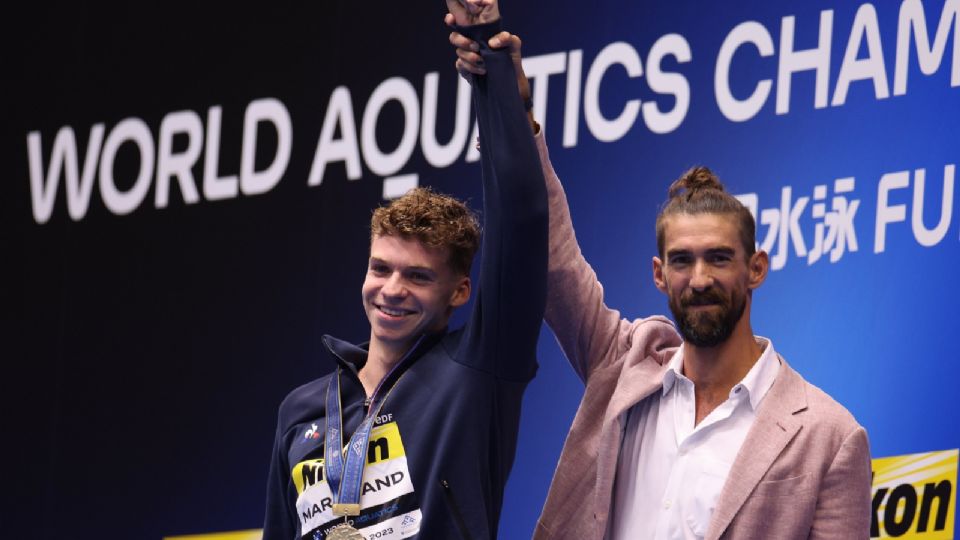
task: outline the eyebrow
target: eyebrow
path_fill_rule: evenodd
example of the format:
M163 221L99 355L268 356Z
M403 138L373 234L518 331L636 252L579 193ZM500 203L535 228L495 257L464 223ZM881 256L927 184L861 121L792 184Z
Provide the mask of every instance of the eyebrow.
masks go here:
M732 247L722 246L723 247L710 248L704 251L705 255L718 255L718 254L734 256L736 254L736 250ZM666 252L667 258L679 255L688 255L693 253L693 250L687 249L671 249Z
M712 248L707 250L707 254L721 254L735 256L736 252L735 248L723 246L725 247Z
M422 272L430 275L431 276L436 276L436 271L432 269L427 267L415 266L403 267L404 272Z
M436 275L436 271L428 267L419 266L413 265L415 266L406 266L401 269L405 272L417 271L428 273L431 275ZM395 266L387 261L379 258L371 256L369 264L381 264L392 267Z

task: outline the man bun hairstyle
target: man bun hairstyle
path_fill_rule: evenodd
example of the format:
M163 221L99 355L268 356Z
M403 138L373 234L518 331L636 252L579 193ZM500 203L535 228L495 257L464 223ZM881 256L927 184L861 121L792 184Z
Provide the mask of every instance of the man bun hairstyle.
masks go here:
M716 190L722 192L726 191L724 187L717 176L708 168L703 166L697 166L690 169L679 178L672 183L668 190L668 198L672 199L682 194L686 196L688 202L696 193L703 190Z
M371 240L376 237L390 235L408 239L415 239L428 246L448 249L450 265L458 274L469 275L474 256L479 246L480 236L480 229L477 217L462 201L449 196L437 193L427 187L418 187L374 211L371 220Z
M756 228L754 218L747 208L735 197L728 193L719 179L708 167L696 166L687 171L679 178L672 183L668 190L668 198L657 217L656 228L658 252L661 258L665 257L665 219L671 215L682 214L694 215L699 214L727 214L733 216L737 222L740 237L747 259L756 252Z

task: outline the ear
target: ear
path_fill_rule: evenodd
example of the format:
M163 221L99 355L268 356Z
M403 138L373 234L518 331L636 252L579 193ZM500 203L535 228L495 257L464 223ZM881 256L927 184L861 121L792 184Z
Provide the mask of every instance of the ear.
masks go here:
M663 262L661 261L659 257L653 257L652 259L653 279L656 287L665 294L667 294L667 285L664 274Z
M751 290L758 288L766 279L769 269L769 256L764 250L757 250L750 258L748 264L749 268L749 277L748 288Z
M471 281L469 276L463 276L458 281L451 296L450 302L449 304L451 308L456 308L466 304L469 299L471 291Z

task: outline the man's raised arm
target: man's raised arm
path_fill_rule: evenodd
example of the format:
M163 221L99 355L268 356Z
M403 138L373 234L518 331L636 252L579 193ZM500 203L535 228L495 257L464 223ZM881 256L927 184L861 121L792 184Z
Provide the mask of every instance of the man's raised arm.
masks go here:
M448 24L454 23L459 32L470 36L478 43L477 52L486 66L486 75L471 77L480 132L480 146L484 193L484 226L478 294L462 346L481 351L478 355L458 355L465 360L473 359L484 364L473 367L493 371L496 376L514 380L528 380L536 371L536 348L546 295L547 213L545 189L537 152L516 83L516 75L508 48L490 48L489 39L500 33L500 20L495 1L448 1Z

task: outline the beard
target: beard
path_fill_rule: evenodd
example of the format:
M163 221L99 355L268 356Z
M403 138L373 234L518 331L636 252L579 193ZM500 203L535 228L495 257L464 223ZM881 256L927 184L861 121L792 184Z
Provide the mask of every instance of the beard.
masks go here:
M714 347L726 341L730 336L744 312L746 304L746 297L735 292L728 296L712 288L701 292L689 291L679 297L671 296L669 306L684 341L698 347ZM691 306L714 305L719 306L719 310L690 310Z

